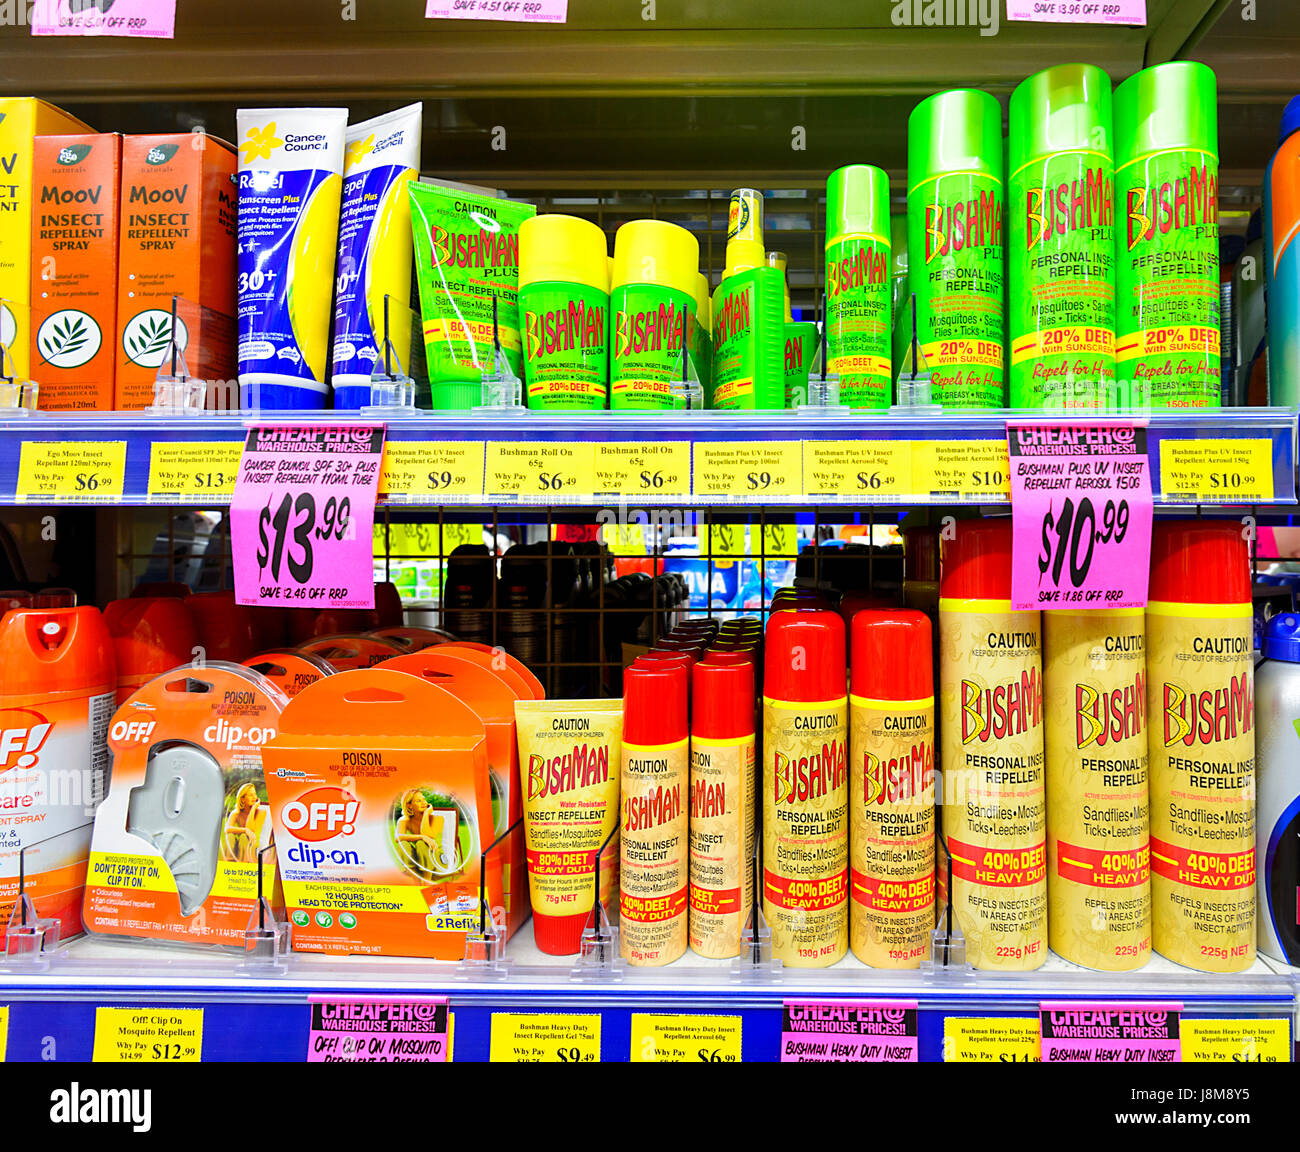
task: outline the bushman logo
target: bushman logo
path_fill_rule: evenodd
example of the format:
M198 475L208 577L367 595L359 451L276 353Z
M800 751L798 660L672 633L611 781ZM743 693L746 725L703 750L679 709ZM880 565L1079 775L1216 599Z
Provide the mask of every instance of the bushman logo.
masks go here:
M1026 243L1029 250L1042 245L1055 235L1064 238L1076 230L1114 225L1113 181L1098 168L1088 170L1084 177L1049 188L1029 187L1026 196Z
M823 744L819 752L795 758L788 757L779 751L773 751L773 771L774 793L776 803L792 804L824 797L845 784L847 777L847 756L844 742L838 740Z
M1165 683L1163 695L1163 736L1166 749L1180 742L1189 747L1195 744L1210 744L1232 739L1250 732L1253 727L1253 676L1247 671L1231 679L1228 686L1192 692L1177 684Z
M926 205L924 210L925 262L928 263L939 257L955 254L972 247L997 246L1002 242L1002 206L1000 191L983 191L975 198L949 205L935 203Z
M581 744L574 746L572 752L549 758L534 754L530 756L528 767L528 799L535 799L588 787L593 785L607 782L609 778L609 745L594 746Z
M1094 744L1100 747L1138 736L1145 730L1146 698L1146 680L1144 672L1136 672L1133 684L1101 694L1092 684L1076 683L1076 747L1081 750Z
M542 313L528 311L524 313L525 344L529 360L562 351L572 351L576 346L583 350L604 347L606 330L605 309L591 306L581 300L570 300L565 307Z
M453 233L438 224L431 229L431 243L434 265L470 268L518 268L518 236L490 232L485 229L475 233Z
M50 1122L56 1124L64 1123L101 1124L130 1124L134 1132L149 1132L152 1125L152 1089L133 1089L83 1088L74 1080L67 1089L56 1089L50 1093Z
M908 753L883 761L871 752L864 752L863 775L863 798L866 805L904 802L925 795L934 785L934 747L931 742L923 741L912 746Z
M1152 240L1158 231L1162 235L1186 228L1208 225L1217 227L1217 172L1206 165L1190 166L1187 175L1158 185L1129 189L1127 201L1128 220L1127 239L1130 252L1142 241Z

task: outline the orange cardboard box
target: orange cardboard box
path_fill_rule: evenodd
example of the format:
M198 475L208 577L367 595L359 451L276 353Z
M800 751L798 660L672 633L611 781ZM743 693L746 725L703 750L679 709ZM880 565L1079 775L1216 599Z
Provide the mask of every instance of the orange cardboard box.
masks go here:
M230 382L231 403L209 403L209 407L237 407L236 312L236 232L237 228L236 155L231 144L202 133L125 136L122 159L115 408L137 410L153 403L155 377L170 349L172 295L184 298L178 309L181 344L190 376L207 381Z
M39 385L39 408L54 411L105 411L113 409L117 282L118 210L121 163L121 137L118 133L36 137L34 141L30 372Z

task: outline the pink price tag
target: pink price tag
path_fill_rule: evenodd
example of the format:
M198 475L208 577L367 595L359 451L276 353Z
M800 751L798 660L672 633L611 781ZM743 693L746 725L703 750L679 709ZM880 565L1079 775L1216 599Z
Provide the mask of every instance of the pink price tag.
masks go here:
M342 998L310 997L311 1021L308 1042L307 1062L416 1062L445 1063L448 1058L448 1002L446 998L399 999Z
M249 427L231 506L236 601L241 604L295 607L374 608L372 523L385 433L383 425L303 425Z
M1108 24L1143 26L1147 23L1146 0L1006 0L1007 20L1053 23Z
M1041 1058L1043 1062L1130 1062L1175 1063L1181 1061L1180 1016L1183 1005L1179 1002L1041 1002L1040 1008Z
M784 1001L782 1012L781 1062L916 1062L918 1058L918 1002L914 1000Z
M1007 424L1013 526L1012 605L1015 610L1144 607L1147 600L1153 507L1146 427L1133 424Z
M564 24L567 19L567 0L426 0L425 19L451 19L549 23Z
M38 36L106 36L174 39L176 0L35 0L31 16L32 34Z

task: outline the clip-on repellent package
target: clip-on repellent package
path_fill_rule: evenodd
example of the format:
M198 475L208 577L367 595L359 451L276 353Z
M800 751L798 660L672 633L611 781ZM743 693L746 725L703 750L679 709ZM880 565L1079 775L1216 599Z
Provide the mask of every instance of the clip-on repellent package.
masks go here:
M283 857L282 873L295 950L336 954L402 955L457 961L464 957L466 936L480 931L480 887L483 848L492 842L492 808L484 724L468 705L420 676L378 668L343 672L308 685L287 705L278 738L265 750L272 816ZM487 859L487 907L503 906L500 863Z
M287 697L265 677L237 665L213 663L175 668L137 689L116 712L109 730L109 749L113 757L110 792L96 813L84 907L86 929L97 933L240 947L259 898L259 854L273 842L261 759L263 747L275 734ZM274 851L262 856L264 892L273 907L281 905Z

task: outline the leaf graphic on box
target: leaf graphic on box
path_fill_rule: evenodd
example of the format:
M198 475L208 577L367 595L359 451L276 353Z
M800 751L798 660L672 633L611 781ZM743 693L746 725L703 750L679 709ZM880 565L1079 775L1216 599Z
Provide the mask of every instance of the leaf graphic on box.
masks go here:
M65 357L81 349L90 340L85 317L76 318L66 317L62 323L56 322L50 332L42 335L40 341L42 357L48 364L58 357Z

